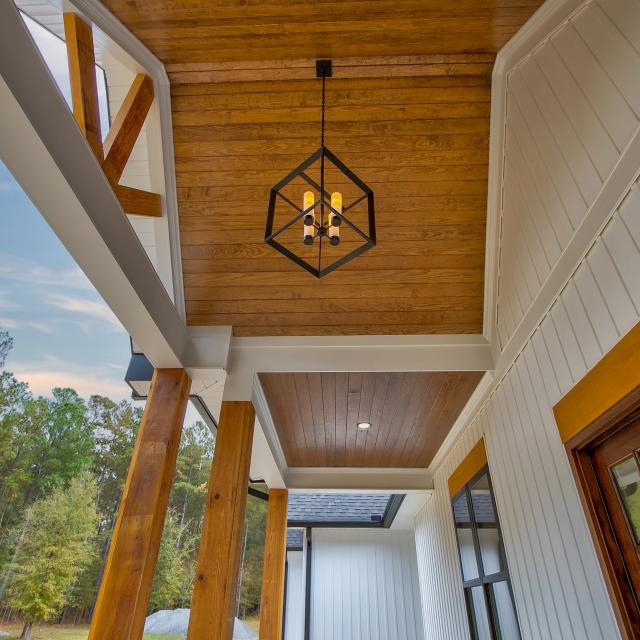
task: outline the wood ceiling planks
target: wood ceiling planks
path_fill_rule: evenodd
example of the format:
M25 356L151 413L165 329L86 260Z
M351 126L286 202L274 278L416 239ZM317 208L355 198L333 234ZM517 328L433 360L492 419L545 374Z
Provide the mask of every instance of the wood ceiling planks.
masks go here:
M165 63L171 81L175 152L187 321L192 325L233 325L235 336L463 333L481 333L488 158L491 72L496 52L542 3L538 0L379 0L375 2L307 0L104 0L105 5ZM327 81L327 146L375 190L378 246L319 282L263 242L268 195L270 188L319 146L320 83L315 77L315 58L333 57L334 77ZM345 236L336 256L355 246ZM300 245L301 229L290 230L290 241ZM349 197L349 187L336 175L337 188Z
M375 190L379 241L377 247L320 282L263 243L265 212L270 187L319 145L320 82L307 80L177 85L173 88L174 127L181 220L181 240L188 319L191 324L232 324L236 335L416 333L473 333L481 331L490 85L488 76L428 76L330 80L328 84L327 143ZM220 288L234 290L238 293L221 296ZM252 297L240 292L249 286Z
M264 60L274 59L285 60L313 57L376 56L435 54L459 52L478 53L495 53L528 18L541 3L537 0L379 0L373 2L348 0L343 2L315 0L166 0L103 0L104 4L146 44L164 63Z
M418 468L427 467L482 376L481 372L425 372L417 373L263 373L259 375L288 465L292 467L363 467ZM369 421L372 426L367 432L356 429L359 421Z

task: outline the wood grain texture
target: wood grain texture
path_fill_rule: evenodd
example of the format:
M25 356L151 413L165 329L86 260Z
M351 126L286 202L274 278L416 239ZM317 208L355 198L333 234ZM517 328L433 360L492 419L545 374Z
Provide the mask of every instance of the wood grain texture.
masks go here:
M92 30L91 26L74 13L65 13L63 16L71 92L73 113L77 123L99 161L103 159L102 138L96 78L96 70Z
M162 200L160 195L143 190L137 189L123 185L114 185L114 191L125 213L131 215L138 215L152 217L162 217Z
M125 0L105 0L105 5L165 63L171 82L176 171L187 320L190 325L233 325L235 335L349 335L360 334L481 333L491 74L496 52L541 4L540 0L437 0L427 3L416 0L324 2L301 0L271 2L151 0L143 5ZM375 191L378 246L319 282L263 242L269 189L319 146L320 84L315 77L315 59L331 56L335 73L327 84L327 146ZM340 247L323 249L326 261L356 247L345 226ZM281 238L286 246L305 254L298 226ZM334 172L327 181L348 200L354 195L343 177ZM382 305L378 287L401 293L388 299L407 298L402 306ZM350 287L370 288L370 294L348 305ZM300 202L305 185L294 183L288 196ZM287 305L261 303L280 299L288 286L293 292ZM363 208L353 210L353 222L362 227L366 216ZM432 309L443 302L442 284L450 285L443 295L452 301L448 309ZM282 211L276 221L276 228L288 219ZM339 301L340 312L332 312L330 301ZM323 309L314 301L328 300Z
M90 640L137 640L142 637L158 552L191 382L184 369L156 369L154 373L126 482L98 595L89 633Z
M190 324L232 324L236 335L335 334L481 332L490 83L488 75L430 75L421 77L331 79L328 94L328 142L375 191L379 242L376 248L324 280L316 281L263 242L265 208L270 187L317 146L320 94L317 82L302 80L173 85L173 109L182 252L187 314ZM349 187L343 177L334 172L333 183L349 196ZM369 289L369 294L352 301L353 285ZM356 248L355 238L345 237L339 251ZM303 185L295 185L294 199L302 196ZM362 212L356 210L354 222L361 225ZM388 290L388 299L382 298L377 288ZM291 292L281 301L287 286ZM297 235L288 240L299 244Z
M553 408L554 414L562 440L565 444L640 386L640 322L620 340L557 404Z
M482 376L482 372L429 373L260 373L259 377L289 466L334 467L426 467L439 447ZM357 422L368 421L373 426L367 431L357 430Z
M252 403L223 401L220 416L200 544L188 631L187 640L232 640L238 579L241 556L255 414Z
M144 124L146 117L154 98L153 82L149 76L139 73L135 78L118 112L113 120L112 124L104 143L104 157L103 168L108 178L113 184L117 184L122 174Z
M270 489L269 496L264 551L264 559L262 581L259 636L260 640L281 640L282 636L283 619L286 546L288 491L285 489Z
M105 0L104 4L165 63L172 64L280 60L288 61L322 57L403 56L441 55L445 53L495 53L531 15L540 4L539 0L458 0L437 0L427 3L416 0L378 0L372 4L360 0L317 2L310 0L264 2L220 1L150 0L144 3L133 3L128 0Z
M448 479L449 493L451 497L455 496L481 469L487 465L487 455L484 440L482 437L462 461Z

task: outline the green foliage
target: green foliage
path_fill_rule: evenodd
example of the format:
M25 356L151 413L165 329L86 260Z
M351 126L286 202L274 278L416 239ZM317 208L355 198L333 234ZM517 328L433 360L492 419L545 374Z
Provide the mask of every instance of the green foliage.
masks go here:
M242 618L257 614L259 610L261 592L264 546L265 539L267 503L259 498L249 496L247 500L246 517L245 544L241 569L240 612Z
M64 606L74 609L89 609L94 603L100 574L108 548L143 411L128 401L117 403L103 396L93 396L86 402L71 389L55 389L51 398L34 397L26 384L20 382L8 371L0 370L0 604L8 604L8 596L31 619L44 619ZM203 421L185 427L182 435L149 608L155 610L174 607L189 607L215 440ZM249 496L247 510L247 533L243 559L240 605L245 616L259 611L266 503ZM95 489L91 510L84 502L68 519L64 514L71 499L78 499L79 482ZM79 527L78 517L91 529L75 551L66 543L68 527ZM12 345L9 335L0 331L0 367ZM69 573L48 568L66 563ZM66 540L64 549L57 546L59 540ZM60 508L57 521L53 511ZM87 472L95 479L88 482Z
M11 584L8 595L11 606L20 611L25 621L31 623L50 618L61 610L74 581L84 565L90 562L92 549L91 538L95 533L97 518L95 503L97 488L95 480L87 473L71 480L67 489L54 489L51 494L38 500L26 510L24 521L15 537L16 549L10 568Z
M13 339L9 336L8 332L0 330L0 367L3 367L5 363L7 355L13 346Z

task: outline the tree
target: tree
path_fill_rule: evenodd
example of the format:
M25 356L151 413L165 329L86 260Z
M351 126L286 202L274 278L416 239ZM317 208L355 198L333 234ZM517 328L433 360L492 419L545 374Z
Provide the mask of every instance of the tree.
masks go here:
M24 524L15 540L17 548L11 566L11 585L9 589L9 603L20 611L25 623L22 635L23 640L31 640L33 623L47 619L61 611L75 580L84 566L91 560L92 541L98 518L95 505L97 487L94 477L85 473L71 480L67 489L59 488L37 501L26 510Z
M174 608L180 603L183 592L183 587L188 571L188 550L179 544L183 533L176 514L173 510L168 510L166 517L157 560L149 605L150 610L155 610Z
M266 521L267 503L259 498L252 496L248 496L246 510L245 541L240 577L241 583L239 602L241 617L254 615L259 612L262 583L263 560L266 529Z
M0 368L4 366L8 352L12 349L13 345L13 339L9 336L8 332L0 330Z

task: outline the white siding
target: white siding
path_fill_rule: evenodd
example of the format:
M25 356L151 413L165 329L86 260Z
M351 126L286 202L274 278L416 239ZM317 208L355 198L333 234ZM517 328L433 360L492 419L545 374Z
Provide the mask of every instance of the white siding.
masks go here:
M426 639L446 640L468 638L458 557L447 484L448 477L480 437L484 435L521 627L524 639L611 640L619 635L566 455L551 409L602 356L640 320L640 187L636 183L586 255L567 284L498 386L435 474L435 493L416 518L416 540Z
M497 328L501 348L509 341L598 196L640 125L640 3L630 0L592 0L508 73L504 159L501 253L499 269ZM558 311L558 322L563 325L562 311Z
M289 551L287 554L287 586L285 620L285 640L301 640L304 636L304 616L305 590L303 564L303 551Z
M312 545L312 593L311 640L423 640L423 635L414 539L411 532L403 531L355 529L314 529Z

